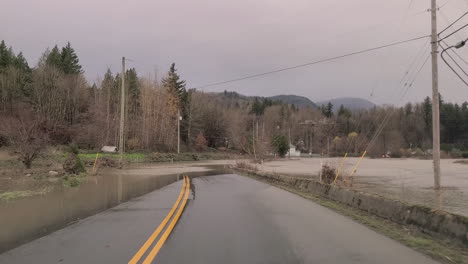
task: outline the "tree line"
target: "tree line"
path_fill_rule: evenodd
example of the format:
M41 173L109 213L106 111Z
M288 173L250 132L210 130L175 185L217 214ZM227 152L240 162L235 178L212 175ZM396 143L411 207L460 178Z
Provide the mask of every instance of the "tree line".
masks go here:
M235 151L261 157L275 152L284 155L291 143L305 153L325 153L340 155L346 152L358 154L367 149L375 156L390 152L395 153L410 149L425 151L431 147L431 103L428 97L422 103L409 103L403 107L381 106L366 110L352 111L342 106L336 110L332 104L317 108L309 107L298 107L265 98L241 96L235 92L211 93L189 89L173 63L162 78L139 76L134 67L125 71L126 100L125 117L125 151L147 151L168 152L177 150L177 117L181 116L181 133L182 151L203 151L209 148ZM98 150L105 145L118 145L120 108L121 73L113 73L109 68L100 79L91 84L86 80L76 52L70 44L45 50L35 66L31 67L21 52L17 53L2 40L0 44L0 121L3 125L0 131L0 145L16 147L21 144L48 145L60 145L74 143L82 148ZM441 101L441 138L444 148L448 151L455 149L466 150L468 146L468 102L461 105ZM384 116L389 116L387 124L378 134Z

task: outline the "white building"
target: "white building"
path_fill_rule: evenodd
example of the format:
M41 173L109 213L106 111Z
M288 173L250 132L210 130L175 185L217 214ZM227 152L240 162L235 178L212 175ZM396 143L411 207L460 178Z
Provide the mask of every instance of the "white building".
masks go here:
M289 146L289 150L287 154L286 155L287 157L291 156L289 157L297 157L301 156L301 152L298 150L296 150L296 147L294 145L290 144Z

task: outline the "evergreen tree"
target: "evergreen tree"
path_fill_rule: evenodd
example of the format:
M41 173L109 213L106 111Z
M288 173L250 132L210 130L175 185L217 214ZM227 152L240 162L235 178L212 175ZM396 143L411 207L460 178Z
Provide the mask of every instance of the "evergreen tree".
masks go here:
M77 55L71 45L69 41L66 46L62 48L62 51L60 55L61 59L61 69L64 73L69 74L78 74L82 73L82 68L80 64L79 65L79 60Z
M333 116L333 105L330 101L327 105L326 109L327 117L330 118Z
M338 116L341 117L350 118L351 116L351 111L343 106L344 105L340 105L339 111L338 112Z
M11 47L9 48L8 49L4 41L2 39L2 41L0 44L0 70L6 68L12 64L14 63L15 57L15 56Z
M259 116L263 114L264 108L262 104L258 99L259 98L255 97L254 102L251 107L251 111L249 112L252 114L256 114L254 115Z
M324 105L321 106L321 109L322 113L325 117L330 118L333 116L333 105L330 101L326 106Z
M140 106L139 98L140 94L140 90L138 82L138 77L135 68L132 68L126 71L126 85L128 97L128 111L130 115L138 114Z
M24 57L22 52L19 52L14 61L14 63L15 67L24 72L30 72L31 70L29 67L27 60Z
M167 73L167 77L163 78L162 81L163 86L178 100L175 103L178 110L179 110L182 117L181 128L181 137L183 142L189 143L189 126L190 122L188 122L190 118L190 114L189 107L191 99L191 93L186 91L186 84L184 80L181 80L179 76L175 67L175 63L172 63L169 72Z
M45 63L50 66L52 66L60 70L62 69L61 56L61 54L59 49L56 44L53 49L49 51L46 57Z
M184 80L180 80L180 76L177 73L177 71L175 67L175 63L172 63L172 64L166 78L163 78L162 82L163 86L167 88L169 92L176 96L180 101L181 104L183 105L182 99L184 99L184 94L186 93L185 82Z

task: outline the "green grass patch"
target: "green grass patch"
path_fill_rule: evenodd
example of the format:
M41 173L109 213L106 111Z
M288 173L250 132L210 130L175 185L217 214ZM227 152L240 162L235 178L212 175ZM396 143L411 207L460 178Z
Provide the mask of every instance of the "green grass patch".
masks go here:
M54 188L52 187L45 187L39 190L32 190L12 191L0 193L0 201L4 201L8 202L9 201L21 199L23 198L30 197L38 195L43 195L49 192Z
M424 254L442 263L453 263L468 264L468 248L458 246L444 240L441 240L420 232L413 228L395 223L352 207L309 193L300 191L294 188L278 183L267 180L262 177L251 175L246 176L265 182L298 195L302 197L313 201L318 204L331 209L338 213L351 218L357 222L365 225L376 231ZM246 175L244 172L240 174Z
M146 160L147 155L143 153L124 153L123 155L123 159L130 162L142 162ZM96 153L82 153L78 155L82 160L90 160L94 161L96 158ZM106 158L116 159L120 159L120 154L116 153L99 153L99 158L108 157Z

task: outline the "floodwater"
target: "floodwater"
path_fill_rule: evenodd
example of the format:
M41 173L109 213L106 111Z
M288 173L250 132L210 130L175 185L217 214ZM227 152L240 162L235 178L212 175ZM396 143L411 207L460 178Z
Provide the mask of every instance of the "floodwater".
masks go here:
M442 188L438 190L433 190L433 183L432 160L406 159L364 159L360 164L352 180L352 189L375 194L409 203L427 206L437 210L441 210L468 216L468 165L454 162L457 160L441 159L442 177ZM320 170L321 164L328 164L335 168L339 168L343 158L326 158L322 159L314 158L303 158L299 159L268 162L257 167L261 170L300 177L309 177L316 178ZM347 158L344 164L341 175L346 177L357 164L358 158Z
M115 206L129 200L165 186L181 179L184 174L192 178L196 177L221 174L225 172L224 166L214 165L194 166L185 167L185 172L161 175L164 169L159 170L155 167L132 168L128 170L105 169L97 176L90 176L78 187L74 188L60 187L44 195L36 196L13 201L0 203L0 253L64 227L78 220Z

